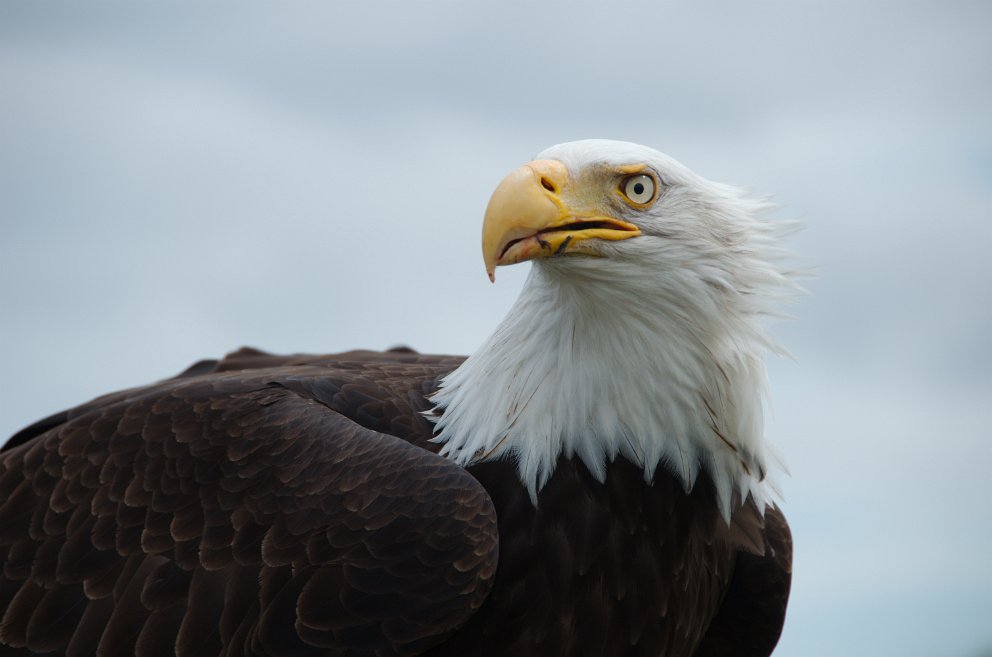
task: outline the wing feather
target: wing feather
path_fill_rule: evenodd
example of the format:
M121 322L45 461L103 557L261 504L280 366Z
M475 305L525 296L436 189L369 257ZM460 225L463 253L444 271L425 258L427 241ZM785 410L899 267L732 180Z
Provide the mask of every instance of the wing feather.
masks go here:
M711 623L693 657L715 657L731 654L743 657L768 657L775 648L783 628L791 582L792 544L791 534L784 516L777 507L767 507L763 520L763 549L758 553L749 548L738 552L732 577L718 613Z
M45 420L22 432L0 454L0 555L3 559L0 594L6 601L0 628L0 643L41 653L88 654L253 654L416 654L449 636L481 605L491 586L497 556L496 516L486 490L463 469L405 439L424 444L430 432L418 414L426 402L412 394L439 365L424 366L415 353L364 359L363 353L308 363L243 350L220 362L203 361L171 381L113 394ZM398 429L403 439L383 432Z

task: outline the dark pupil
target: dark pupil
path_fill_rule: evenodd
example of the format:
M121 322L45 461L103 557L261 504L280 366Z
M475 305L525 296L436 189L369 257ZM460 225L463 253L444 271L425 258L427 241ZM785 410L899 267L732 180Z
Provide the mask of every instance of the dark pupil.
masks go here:
M633 188L635 195L639 195L643 193L645 189L643 183L636 183Z

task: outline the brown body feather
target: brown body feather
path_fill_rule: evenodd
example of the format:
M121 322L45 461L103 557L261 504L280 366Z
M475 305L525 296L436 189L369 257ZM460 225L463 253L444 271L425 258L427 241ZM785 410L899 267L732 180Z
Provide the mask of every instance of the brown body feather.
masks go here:
M762 517L750 503L740 507L728 528L718 511L712 488L704 479L689 494L661 468L652 485L622 458L609 465L605 484L595 480L579 462L563 458L534 507L512 464L491 462L464 469L436 455L425 397L463 359L398 351L284 357L243 349L220 361L202 361L172 380L108 395L35 424L10 439L0 455L0 655L420 655L443 656L502 655L769 655L779 636L789 589L791 541L785 519L773 508Z

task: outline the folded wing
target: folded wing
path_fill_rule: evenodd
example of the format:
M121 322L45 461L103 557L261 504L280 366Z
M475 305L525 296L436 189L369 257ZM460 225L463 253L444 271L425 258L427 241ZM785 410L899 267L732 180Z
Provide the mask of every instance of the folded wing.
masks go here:
M415 445L347 417L321 394L361 396L362 386L349 384L346 370L301 366L292 370L248 369L220 372L212 365L164 383L111 396L47 420L0 452L0 644L35 652L77 655L324 654L412 655L440 642L462 625L483 602L492 584L498 549L495 514L487 492L463 469Z

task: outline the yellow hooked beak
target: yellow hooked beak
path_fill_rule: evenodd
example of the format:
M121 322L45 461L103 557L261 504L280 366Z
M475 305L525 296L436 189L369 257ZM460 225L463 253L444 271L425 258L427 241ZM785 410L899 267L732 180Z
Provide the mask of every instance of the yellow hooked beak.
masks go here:
M494 281L496 267L538 258L559 256L569 253L589 251L581 243L592 239L621 240L640 235L640 231L635 225L597 211L594 203L583 202L586 195L571 187L568 170L562 163L554 160L535 160L513 171L498 185L489 202L484 219L482 242L484 260L489 279Z

